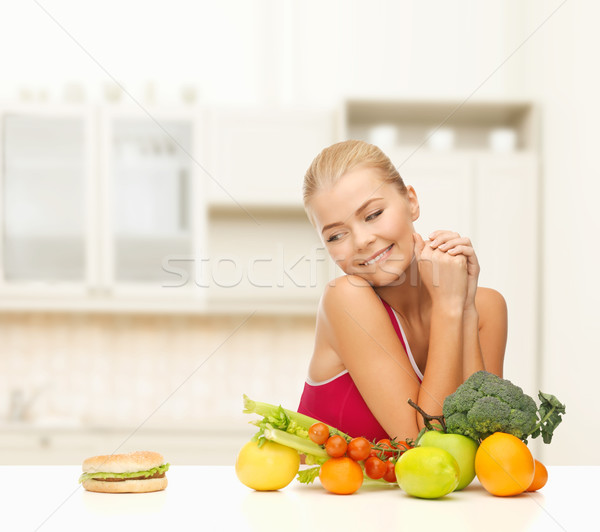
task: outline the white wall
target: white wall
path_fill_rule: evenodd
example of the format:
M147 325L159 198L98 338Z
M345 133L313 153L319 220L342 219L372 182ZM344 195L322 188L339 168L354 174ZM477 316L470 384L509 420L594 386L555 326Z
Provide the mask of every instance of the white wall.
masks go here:
M567 2L546 25L535 44L535 52L531 66L536 75L537 93L543 108L543 214L542 293L542 389L557 394L567 405L567 413L554 441L545 454L549 463L561 464L574 463L582 464L599 463L594 443L600 436L600 426L593 421L593 412L599 403L596 393L600 371L600 342L598 331L600 288L598 282L599 251L595 241L600 225L597 202L600 195L600 166L598 155L600 112L600 81L597 70L597 51L600 46L600 38L596 22L600 16L600 4L589 2ZM537 16L548 11L549 7L537 9Z
M182 85L195 85L205 101L240 103L305 103L328 105L350 95L432 98L530 98L541 105L542 117L542 296L540 387L566 401L568 414L552 445L543 452L548 463L599 463L594 449L581 441L595 442L600 436L600 428L586 411L597 404L592 393L600 370L600 341L595 333L599 290L595 275L599 256L595 240L599 226L596 203L600 190L597 140L600 111L597 55L600 43L596 22L600 17L600 5L590 1L440 1L282 1L167 2L117 1L82 3L65 0L40 0L48 14L36 2L2 3L0 18L0 99L14 98L24 88L39 96L44 90L50 99L61 99L66 83L79 82L90 99L100 97L104 84L112 85L111 76L118 80L137 98L144 99L147 82L154 82L159 100L177 99Z
M520 10L503 1L474 2L360 1L225 0L221 2L175 0L148 2L136 0L76 3L72 0L43 0L19 3L3 1L0 5L0 51L3 84L0 88L0 99L15 97L23 87L37 95L44 90L49 98L62 98L67 83L82 83L88 98L101 97L104 85L116 78L135 98L144 98L147 82L154 82L157 98L178 98L181 85L196 85L205 101L248 103L270 102L293 103L332 103L349 94L465 98L477 89L477 96L502 95L521 90L514 79L522 70L522 54L516 55L481 86L484 80L503 62L529 29Z

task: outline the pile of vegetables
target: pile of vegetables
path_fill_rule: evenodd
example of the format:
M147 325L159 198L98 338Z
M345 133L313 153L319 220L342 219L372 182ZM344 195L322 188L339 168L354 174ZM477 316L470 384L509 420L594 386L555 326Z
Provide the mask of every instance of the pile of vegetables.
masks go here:
M410 440L399 442L388 439L370 442L364 437L352 437L335 428L308 416L267 403L254 401L244 395L244 413L259 414L263 418L253 422L259 429L251 441L256 443L256 447L260 448L268 442L286 446L305 456L305 464L314 466L297 471L297 480L302 483L310 484L319 476L321 483L334 493L352 493L365 483L374 483L381 485L396 483L394 467L399 456L414 445ZM350 478L340 478L339 472L342 468L353 473L345 475Z
M324 488L334 493L345 494L353 493L366 483L384 486L399 486L410 495L423 498L437 498L465 487L477 476L484 488L494 495L505 496L540 489L547 481L547 470L527 449L527 438L541 436L549 444L566 408L554 395L539 393L540 405L510 381L484 371L474 374L445 399L441 416L429 415L409 399L409 403L423 416L425 427L415 441L382 440L370 442L365 437L352 437L335 428L308 416L271 404L254 401L244 395L244 413L257 414L261 418L252 422L259 430L237 456L236 472L243 483L257 490L279 489L287 485L296 477L299 482L309 484L319 477ZM299 455L303 455L307 465L312 467L300 468ZM273 477L273 482L263 480Z

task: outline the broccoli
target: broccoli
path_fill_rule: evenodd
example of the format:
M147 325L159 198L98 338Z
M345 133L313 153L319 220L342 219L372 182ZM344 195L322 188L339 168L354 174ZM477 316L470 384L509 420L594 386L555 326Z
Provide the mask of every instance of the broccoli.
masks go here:
M541 404L539 410L534 400L519 387L507 380L485 371L479 371L470 376L454 393L446 397L443 406L443 414L447 432L461 434L478 441L495 432L509 433L526 442L529 436L536 437L541 434L545 443L550 443L553 431L561 420L561 415L565 413L565 407L553 395L539 393Z

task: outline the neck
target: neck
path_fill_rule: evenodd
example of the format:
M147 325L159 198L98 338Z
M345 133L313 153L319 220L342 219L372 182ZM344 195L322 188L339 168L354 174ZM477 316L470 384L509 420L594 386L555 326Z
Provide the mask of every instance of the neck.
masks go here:
M408 321L419 320L423 320L424 316L431 310L431 297L425 286L423 286L421 280L416 259L414 257L407 269L403 278L396 283L381 287L375 287L376 293L402 316Z

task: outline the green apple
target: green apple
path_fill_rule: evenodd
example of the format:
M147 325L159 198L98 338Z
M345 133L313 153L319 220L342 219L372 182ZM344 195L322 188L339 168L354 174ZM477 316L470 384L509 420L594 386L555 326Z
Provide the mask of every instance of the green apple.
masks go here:
M415 497L433 499L442 497L454 491L459 482L460 470L457 462L451 454L443 449L435 447L415 447L403 453L395 465L395 471L398 484L407 494Z
M464 435L443 433L435 430L429 430L422 435L418 443L418 447L435 447L446 450L454 457L458 464L460 469L460 476L458 485L455 490L461 490L471 483L475 476L475 457L478 447L478 443L474 440Z

